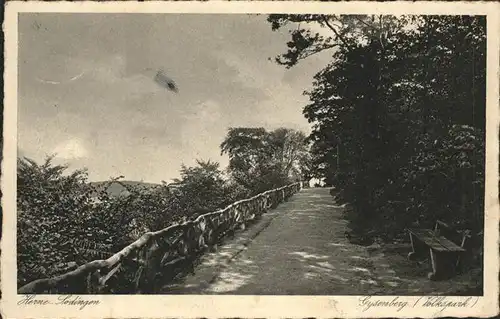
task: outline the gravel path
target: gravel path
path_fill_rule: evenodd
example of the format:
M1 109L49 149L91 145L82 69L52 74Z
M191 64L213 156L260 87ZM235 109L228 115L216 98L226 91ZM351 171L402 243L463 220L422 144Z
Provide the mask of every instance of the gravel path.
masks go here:
M464 289L471 280L467 277L457 277L453 280L438 282L427 281L426 275L430 266L425 264L418 265L406 260L405 256L409 251L409 247L381 247L376 244L368 247L351 244L344 236L347 224L342 215L344 208L335 204L327 188L312 188L303 190L274 210L264 215L263 219L221 246L216 253L207 254L196 268L195 274L185 278L182 282L165 286L163 293L184 294L230 294L263 295L396 295L449 294L457 290Z

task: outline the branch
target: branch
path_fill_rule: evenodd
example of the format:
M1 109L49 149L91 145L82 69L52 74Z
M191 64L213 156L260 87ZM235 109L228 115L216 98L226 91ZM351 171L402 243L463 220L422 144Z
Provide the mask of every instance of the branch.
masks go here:
M372 25L369 24L358 17L356 16L354 16L355 19L367 26L373 29L378 30L377 28Z
M338 32L335 28L331 25L326 17L323 17L323 21L328 27L328 28L334 32L337 38L341 40L343 44L347 46L349 48L351 47L348 43Z
M309 57L319 53L325 50L328 50L333 48L337 46L339 46L339 44L331 44L329 45L325 45L325 47L321 49L316 50L308 52L304 54L300 57L297 57L297 61L299 60L303 60Z
M356 16L354 16L355 19L371 29L379 32L379 41L383 49L385 47L383 41L382 36L383 32L382 17L382 15L379 21L380 23L380 28L378 28L364 21L358 17Z

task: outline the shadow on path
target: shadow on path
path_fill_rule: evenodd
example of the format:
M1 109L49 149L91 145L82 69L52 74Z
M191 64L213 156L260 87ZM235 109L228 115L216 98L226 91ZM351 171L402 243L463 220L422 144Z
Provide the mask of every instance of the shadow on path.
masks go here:
M321 188L303 189L286 203L264 216L263 220L246 232L225 245L216 253L205 257L193 276L186 278L183 282L165 287L165 292L183 294L288 295L399 295L450 294L465 287L471 280L466 276L447 281L435 282L427 280L426 276L430 266L425 264L418 265L406 260L406 255L410 249L409 245L380 247L376 244L368 247L353 245L343 236L348 223L342 218L343 207L335 204L327 189ZM252 233L258 232L258 236L252 238Z

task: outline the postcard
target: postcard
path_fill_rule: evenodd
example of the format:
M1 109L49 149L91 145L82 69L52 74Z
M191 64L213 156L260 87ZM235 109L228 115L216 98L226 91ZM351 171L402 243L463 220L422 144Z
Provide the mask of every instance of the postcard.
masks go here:
M6 5L3 146L1 183L4 232L1 243L1 313L6 318L262 318L489 317L499 313L499 216L499 5L485 2L218 2L10 2Z

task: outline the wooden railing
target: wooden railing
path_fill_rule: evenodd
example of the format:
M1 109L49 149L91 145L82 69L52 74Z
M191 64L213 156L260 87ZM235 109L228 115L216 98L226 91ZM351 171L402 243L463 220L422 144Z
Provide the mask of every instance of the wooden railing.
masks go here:
M79 267L74 270L55 277L36 280L23 286L17 290L19 294L41 293L70 294L142 293L153 293L177 276L187 270L193 270L193 263L199 255L215 245L228 234L244 227L249 223L287 199L302 188L299 182L279 188L267 191L251 198L238 201L221 210L201 215L194 220L179 224L173 225L161 230L147 233L106 260L94 260Z

